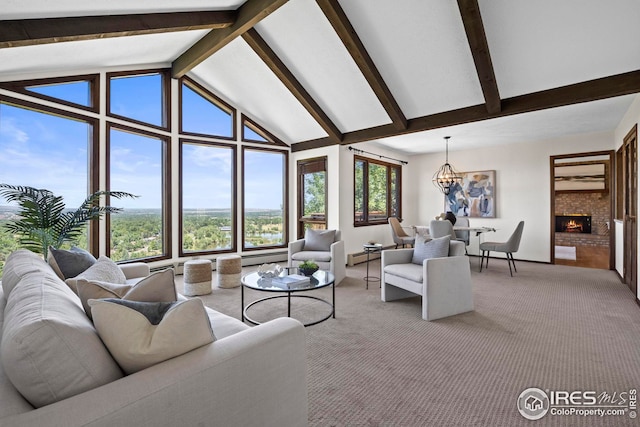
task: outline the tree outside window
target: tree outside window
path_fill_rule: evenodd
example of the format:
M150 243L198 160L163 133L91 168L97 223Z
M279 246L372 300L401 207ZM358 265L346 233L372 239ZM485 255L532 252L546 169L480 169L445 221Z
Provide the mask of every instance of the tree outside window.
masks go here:
M400 178L401 174L400 165L391 164L381 161L355 156L354 163L354 226L385 224L390 216L400 217L401 213L401 185Z

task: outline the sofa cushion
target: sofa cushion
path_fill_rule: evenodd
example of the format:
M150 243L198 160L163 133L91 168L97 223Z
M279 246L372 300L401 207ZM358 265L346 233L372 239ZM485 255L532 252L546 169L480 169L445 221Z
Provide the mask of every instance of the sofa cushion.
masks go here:
M84 279L89 281L93 280L117 284L125 284L127 280L124 274L117 264L109 258L104 256L100 256L95 264L77 276L65 280L68 286L77 294L77 283L78 279Z
M69 250L57 249L49 246L47 261L56 274L63 280L76 276L80 274L97 262L96 258L89 252L81 248L74 246Z
M23 276L33 273L53 272L41 256L25 249L19 249L10 254L7 258L2 275L2 286L5 298L8 298L14 287L19 283Z
M0 404L0 420L13 415L22 413L33 410L33 406L26 401L13 385L2 368L2 364L0 362L0 395L2 400ZM3 328L4 318L4 313L6 305L6 299L1 288L0 289L0 332Z
M17 390L35 407L41 407L114 381L122 377L122 372L103 344L91 322L85 314L78 297L49 269L50 273L44 272L26 275L13 290L7 299L0 352L0 359L10 380Z
M79 298L87 315L91 318L91 309L88 303L88 299L116 298L134 301L151 302L175 302L177 298L173 269L168 269L151 274L134 284L116 284L93 280L87 280L83 278L78 279L76 284Z
M312 260L318 262L327 262L331 261L331 252L325 251L308 251L303 251L292 254L291 259L295 261L303 261Z
M89 300L96 328L105 344L122 369L129 374L136 372L163 361L180 355L209 343L215 340L207 312L202 301L198 298L172 303L161 303L137 302L115 299Z
M305 233L305 242L303 250L306 251L330 251L331 244L334 243L335 237L335 230L321 230L307 229Z
M412 259L412 263L422 265L424 260L434 258L447 257L449 253L449 248L450 236L445 236L438 238L428 240L421 236L417 236L414 247Z

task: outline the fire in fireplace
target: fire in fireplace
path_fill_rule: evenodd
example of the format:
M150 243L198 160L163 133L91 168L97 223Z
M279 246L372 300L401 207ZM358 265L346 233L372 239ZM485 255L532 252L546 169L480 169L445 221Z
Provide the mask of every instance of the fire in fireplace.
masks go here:
M580 233L591 234L591 216L587 215L575 214L570 215L555 215L555 231L558 232Z

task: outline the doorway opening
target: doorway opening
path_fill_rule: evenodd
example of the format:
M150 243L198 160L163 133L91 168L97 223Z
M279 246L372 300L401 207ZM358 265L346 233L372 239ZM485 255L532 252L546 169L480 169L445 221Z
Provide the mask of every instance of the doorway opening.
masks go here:
M551 156L551 261L556 264L605 269L613 269L613 240L614 234L612 229L613 207L612 177L613 151L596 152Z

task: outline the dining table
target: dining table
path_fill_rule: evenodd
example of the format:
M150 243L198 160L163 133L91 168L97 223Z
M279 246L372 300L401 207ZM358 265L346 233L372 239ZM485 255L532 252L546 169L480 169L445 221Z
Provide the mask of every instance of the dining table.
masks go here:
M494 232L497 230L493 227L481 226L455 226L454 224L453 229L455 231L467 231L471 233L475 233L476 237L478 237L478 252L477 256L481 255L479 247L482 242L481 239L481 234L489 232ZM429 230L429 226L417 225L412 227L415 231L416 235L420 235L428 237L430 235Z

